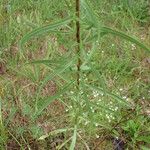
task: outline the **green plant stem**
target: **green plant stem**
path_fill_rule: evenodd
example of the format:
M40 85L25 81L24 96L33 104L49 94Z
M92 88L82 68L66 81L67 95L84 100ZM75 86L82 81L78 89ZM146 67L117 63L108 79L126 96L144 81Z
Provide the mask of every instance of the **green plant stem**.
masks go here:
M81 65L80 50L80 40L81 42L80 35L80 21L79 23L80 17L80 0L76 0L76 18L77 16L76 25L76 34L77 48L78 61L77 64L77 89L79 89L80 81L80 69Z

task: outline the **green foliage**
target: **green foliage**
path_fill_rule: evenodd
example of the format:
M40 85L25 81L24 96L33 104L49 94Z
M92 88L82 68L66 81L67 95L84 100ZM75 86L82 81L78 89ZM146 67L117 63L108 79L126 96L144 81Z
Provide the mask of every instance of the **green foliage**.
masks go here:
M74 133L72 137L72 140L69 150L74 150L75 148L77 135L77 126L75 125L74 129Z
M139 22L143 24L146 23L148 23L150 20L150 13L149 11L150 5L148 0L136 0L138 1L132 0L119 0L118 3L120 4L116 5L115 10L116 11L123 11Z
M131 142L136 145L139 142L144 142L145 144L145 145L150 143L150 138L148 128L145 126L146 120L143 116L137 116L135 119L131 120L129 120L125 123L124 124L122 127L122 128L125 132L125 133L128 137L129 138L133 141ZM143 129L143 128L148 132L146 133L145 131L145 135L143 134L141 134Z
M96 40L99 40L100 36L101 35L112 34L121 38L125 39L130 42L137 44L137 45L145 50L146 50L150 51L150 49L134 38L122 32L117 31L107 27L103 27L99 26L99 23L93 12L91 7L89 5L85 0L81 0L81 5L84 10L84 17L87 18L84 23L85 26L85 24L89 25L88 30L90 29L91 30L95 28L98 34L94 36L98 36ZM81 89L81 86L79 91L73 91L77 94L73 96L74 101L76 101L71 103L74 105L70 106L76 109L71 116L74 121L73 120L74 123L81 122L82 122L82 120L78 118L84 117L81 112L83 112L83 109L81 104L82 102L81 98L85 99L85 112L87 112L86 108L87 106L87 109L91 109L91 111L89 111L89 119L91 123L92 127L91 131L93 132L92 122L96 122L92 113L96 109L91 107L93 107L91 102L84 95L84 97L79 93L83 93L81 91L86 92L84 85ZM31 37L34 37L41 34L47 33L47 31L50 31L59 27L66 24L71 21L71 19L64 19L64 20L57 22L59 23L49 25L45 27L41 27L36 29L29 33L24 36L21 41L21 48L25 43L26 41L30 40ZM97 92L104 93L106 97L110 97L110 98L118 100L117 104L121 105L121 102L127 104L124 100L124 99L119 98L117 95L113 94L106 90L102 86L100 89L95 85L93 85L93 87L90 86L92 85L87 85L87 88L92 88L93 89L92 90ZM67 90L63 90L63 92L61 92L52 97L51 97L46 100L41 100L45 102L41 105L40 103L40 107L40 108L37 107L36 109L38 113L35 114L41 114L44 109L50 104L51 100L59 99L60 95L62 96L62 94L67 92L68 87ZM66 69L71 65L68 65L62 64L58 70L54 70L54 75L50 76L47 76L44 80L40 89L50 80L54 78L57 74L57 76L61 76L61 73L65 73ZM137 133L135 132L137 131L139 126L132 121L127 122L127 126L123 128L125 131L129 131L129 135L134 139ZM81 70L81 74L82 76L82 72L89 70L91 67L92 73L93 74L97 74L96 79L97 81L99 77L99 74L92 64L91 63L90 67L82 66ZM74 149L76 141L77 131L75 128L74 133L74 134L72 138L72 142L70 148L70 149ZM38 61L34 61L37 65L41 63L48 63L48 60L42 60ZM37 104L35 105L39 105L39 104L38 104L40 100L37 100ZM73 101L71 97L67 97L71 99L69 100ZM97 106L102 109L101 105ZM87 57L86 59L90 60L91 59ZM105 106L106 111L108 106ZM82 47L82 48L84 52L84 47ZM81 61L84 63L84 60ZM85 63L88 65L88 62ZM81 81L79 81L81 82L85 83ZM62 88L65 89L67 89L66 88Z
M5 2L9 9L7 13L9 17L5 27L0 27L3 36L1 41L2 45L1 49L7 59L8 76L3 77L5 88L5 95L3 107L8 111L7 107L13 106L4 121L0 131L3 131L2 137L6 141L4 132L11 124L14 131L14 136L9 133L18 144L24 149L29 135L45 142L47 137L52 137L57 134L64 133L65 135L64 141L56 148L60 149L66 146L71 150L76 148L81 150L80 144L84 145L88 150L91 139L104 138L104 134L109 137L114 136L127 140L127 147L131 148L131 145L137 146L141 142L147 144L149 143L149 136L142 133L149 130L147 128L149 124L147 116L141 117L137 114L125 119L123 123L121 122L122 118L130 109L138 107L141 103L139 102L143 96L146 102L148 98L148 87L147 82L149 75L146 65L142 63L143 58L149 55L150 49L147 45L150 45L146 40L142 41L139 40L140 36L135 36L133 23L131 22L136 20L141 23L148 22L148 1L143 0L138 2L125 0L126 1L118 0L114 3L107 0L103 1L98 0L94 1L86 0L81 0L81 18L79 19L81 27L81 42L80 46L81 50L80 54L76 53L76 48L78 44L75 40L76 29L75 4L74 0L67 0L60 2L60 0L52 0L51 2L47 0L34 2L30 0L13 0L9 2ZM63 109L60 117L57 113L58 107L53 116L50 112L57 104L57 102L63 104ZM80 70L80 84L78 88L76 81L78 71L77 66L78 56L82 62ZM50 82L54 82L57 88L53 94L50 94L51 86L47 88ZM23 117L23 124L13 123L17 115ZM54 131L49 131L50 127L54 127ZM21 137L26 140L17 141ZM113 129L117 122L118 124L117 128ZM9 74L13 77L10 79ZM52 123L49 128L49 123Z

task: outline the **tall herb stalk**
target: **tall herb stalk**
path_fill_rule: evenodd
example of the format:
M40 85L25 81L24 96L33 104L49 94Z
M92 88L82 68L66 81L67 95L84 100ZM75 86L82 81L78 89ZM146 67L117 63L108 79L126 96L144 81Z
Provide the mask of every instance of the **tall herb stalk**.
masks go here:
M81 65L80 50L80 0L76 0L76 18L77 16L76 25L76 34L77 48L78 61L77 64L77 89L79 89L80 81L80 69Z
M75 33L72 34L76 36L76 53L75 58L68 58L70 55L70 50L67 54L67 58L63 56L60 56L65 58L65 61L51 60L36 60L30 64L43 64L49 67L51 71L48 75L45 76L38 88L36 99L35 107L36 107L35 111L33 115L33 119L35 119L39 116L43 114L44 109L48 107L54 100L58 99L65 104L68 109L70 108L68 99L63 101L62 99L63 93L65 96L65 100L67 96L71 102L72 106L71 122L74 124L72 140L70 150L72 150L75 148L77 136L80 138L78 131L85 121L85 115L90 121L91 127L92 128L88 130L93 130L93 127L95 120L94 116L96 115L95 110L99 111L103 116L104 120L106 118L105 116L107 112L116 113L116 112L111 110L106 106L102 104L96 104L95 101L91 101L87 94L93 91L100 95L105 94L106 98L113 99L118 106L129 108L128 102L124 101L124 99L98 84L85 83L85 81L80 81L81 77L81 71L84 71L80 64L84 63L84 58L81 62L81 24L80 7L84 12L85 16L83 22L87 25L85 30L87 31L91 30L91 34L89 36L88 40L95 43L99 42L99 38L104 38L107 34L119 37L121 39L123 39L135 44L146 51L150 52L150 49L134 37L130 36L125 33L118 31L108 27L102 26L101 25L87 0L76 0L75 7L76 19L71 15L66 18L49 25L37 28L32 31L28 33L21 39L20 44L21 53L23 53L23 48L24 44L32 38L43 34L47 34L49 32L54 33L58 32L55 30L63 26L67 26L71 21L75 21L76 27ZM40 96L41 92L43 88L50 80L54 80L56 76L64 80L66 84L63 84L58 92L53 96L49 96L44 98ZM87 67L91 72L96 81L101 82L99 71L88 61L87 62ZM72 91L72 95L68 92L74 89L74 81L70 80L71 79L70 74L75 73L76 78L74 80L77 82L76 85L77 92ZM105 123L101 122L100 124L103 128L111 130L109 125ZM91 55L87 55L83 47L84 55L86 60L90 60ZM95 47L90 50L90 54L94 54ZM70 79L64 77L64 73L69 75ZM57 64L58 67L52 67L53 64ZM78 90L82 90L82 94L80 95ZM63 34L60 29L58 34ZM43 139L49 135L47 135L41 138ZM73 68L76 66L77 70ZM83 41L87 41L84 38ZM66 132L69 129L65 129ZM99 114L97 112L98 116L99 119ZM65 33L69 33L69 31Z

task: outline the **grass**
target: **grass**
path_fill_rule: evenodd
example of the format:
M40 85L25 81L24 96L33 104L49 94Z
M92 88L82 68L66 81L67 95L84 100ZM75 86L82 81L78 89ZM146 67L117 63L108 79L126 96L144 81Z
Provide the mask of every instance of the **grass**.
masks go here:
M67 149L71 150L76 149L113 149L120 146L123 149L140 149L145 150L150 148L149 107L150 89L150 73L149 69L150 65L149 55L150 50L149 39L150 41L149 12L149 2L144 0L135 2L126 0L118 0L110 2L109 0L99 1L81 0L79 21L76 17L75 12L75 2L66 0L65 1L53 0L50 2L47 0L42 1L38 0L34 2L29 0L23 1L16 0L8 1L2 0L0 7L0 35L0 61L0 84L0 143L1 149ZM80 22L80 32L81 42L76 42L76 21ZM82 64L78 63L80 59ZM80 48L80 52L77 48Z

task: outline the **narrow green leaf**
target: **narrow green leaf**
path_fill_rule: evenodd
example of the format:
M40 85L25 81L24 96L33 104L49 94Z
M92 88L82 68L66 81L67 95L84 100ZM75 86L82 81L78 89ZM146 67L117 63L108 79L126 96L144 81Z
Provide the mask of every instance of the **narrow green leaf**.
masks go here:
M150 48L149 48L142 43L138 40L134 38L133 37L126 34L122 32L114 30L108 27L101 27L99 24L98 26L99 22L97 17L96 19L96 16L93 11L91 7L86 0L81 0L81 5L86 12L86 17L91 24L91 27L93 27L97 29L98 33L97 35L98 39L102 36L104 36L104 35L109 33L114 35L117 36L118 36L131 42L134 43L143 49L149 51L150 53ZM95 39L96 34L94 37Z
M81 8L85 10L86 14L87 19L88 17L88 22L89 22L91 27L98 27L98 23L97 18L96 18L94 13L91 7L87 1L88 0L81 0Z
M62 143L62 144L56 147L57 150L62 150L65 145L73 138L71 137L69 138Z
M49 67L53 66L62 65L62 63L66 62L64 61L59 60L53 59L55 60L36 60L25 64L28 64L26 65L33 64L38 65L42 64L48 66Z
M47 33L50 31L51 31L61 26L68 24L72 19L69 17L70 18L66 18L57 22L53 24L52 24L42 27L37 28L32 31L28 33L21 39L20 44L20 48L22 49L24 44L33 37L35 37L35 36Z
M91 150L90 149L88 145L84 139L80 136L81 135L77 133L77 135L81 140L82 142L85 146L87 150Z
M77 135L77 126L75 125L74 129L74 133L72 137L72 140L69 150L74 150L75 148L76 141Z
M72 55L72 50L70 50L66 53L64 54L66 55L58 57L51 60L52 59L40 60L34 60L30 62L25 63L25 65L34 64L38 65L39 64L43 64L49 67L53 66L51 65L55 66L59 65L59 67L60 69L60 66L64 66L66 64L71 61L72 61L72 59L70 59L70 61L67 59L70 58L71 53ZM76 57L72 58L74 59Z
M70 129L66 128L62 128L64 129L59 129L52 131L49 133L45 135L42 135L39 139L39 140L43 140L48 137L51 136L56 135L60 133L69 131L73 129L74 128L68 128Z
M65 64L61 64L60 68L59 66L58 69L54 70L54 73L51 74L45 77L44 81L42 83L39 88L39 90L40 92L43 87L48 81L53 79L56 75L60 75L62 73L68 68L73 65L76 60L76 56L74 59L67 61L69 62Z
M107 33L108 35L108 33L112 34L116 36L118 36L131 42L134 43L143 49L149 51L150 53L150 48L149 48L136 39L120 31L117 31L112 29L108 27L102 27L100 28L101 32Z

